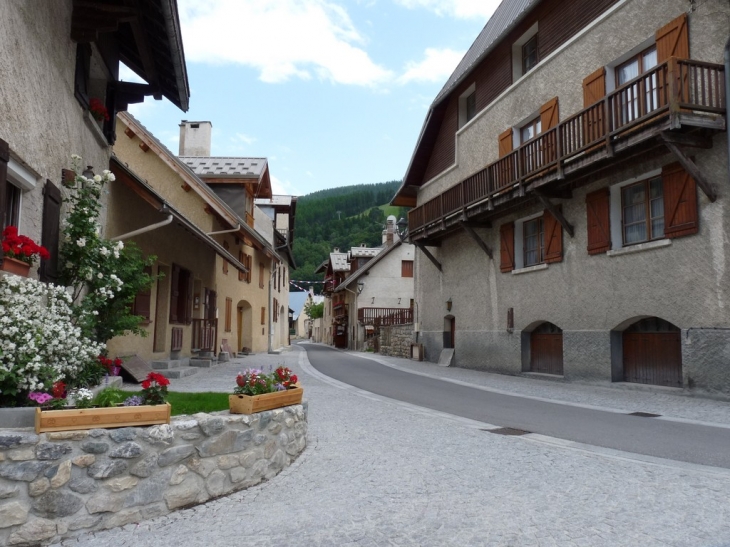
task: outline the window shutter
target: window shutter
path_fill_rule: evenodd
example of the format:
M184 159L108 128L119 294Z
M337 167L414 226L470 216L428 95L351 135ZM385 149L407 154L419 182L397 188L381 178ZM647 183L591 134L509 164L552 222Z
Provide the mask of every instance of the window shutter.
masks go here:
M547 210L545 210L543 216L544 237L545 239L544 262L547 263L561 262L563 258L562 231L562 226L552 214Z
M133 303L133 314L144 317L144 319L149 323L151 316L151 286L137 294ZM144 273L150 276L152 275L152 269L149 265L144 268Z
M248 270L247 274L246 275L246 279L247 283L251 283L252 281L252 257L251 255L247 255L247 260L246 264L245 264Z
M559 124L559 118L558 97L555 97L547 102L540 108L541 128L541 132L546 132Z
M586 108L604 98L606 94L605 71L605 67L601 67L593 73L583 79L583 106Z
M586 196L587 232L587 236L588 240L587 249L589 255L599 254L610 250L611 246L610 221L610 192L608 188L604 188L591 193Z
M4 229L5 225L5 217L6 203L5 203L7 188L7 165L9 161L9 146L7 142L1 139L0 140L0 230ZM0 265L2 262L2 248L0 245Z
M180 269L179 265L173 264L171 270L171 286L170 309L170 322L177 323L180 312L178 309L179 303L179 291Z
M689 44L688 33L687 14L684 13L666 25L656 31L656 36L657 58L659 64L671 57L675 57L683 59L689 58Z
M225 321L225 332L231 332L232 315L232 299L228 297L226 298Z
M245 266L246 266L245 258L243 252L239 250L238 256L239 262ZM245 272L244 272L240 270L238 272L238 277L239 281L242 281L245 277Z
M503 157L508 154L513 150L513 145L512 128L511 128L500 134L498 138L499 142L499 158Z
M261 307L261 324L264 325L266 324L266 309L265 307Z
M402 272L401 276L404 277L413 277L413 261L405 260L403 261L402 262Z
M189 270L184 270L185 278L185 289L186 293L185 310L184 309L185 317L185 323L189 325L192 321L193 299L193 281L192 274ZM215 304L215 293L213 293L213 300Z
M665 227L664 233L667 238L675 238L697 233L699 229L698 206L697 201L696 182L677 162L663 167L662 171Z
M501 242L500 251L500 266L501 272L508 272L514 270L514 223L502 224L500 230L500 238Z
M48 251L50 256L49 260L41 260L40 270L39 272L41 281L55 283L58 279L59 240L60 222L60 217L62 201L60 189L53 184L50 180L47 180L43 192L43 217L41 243Z

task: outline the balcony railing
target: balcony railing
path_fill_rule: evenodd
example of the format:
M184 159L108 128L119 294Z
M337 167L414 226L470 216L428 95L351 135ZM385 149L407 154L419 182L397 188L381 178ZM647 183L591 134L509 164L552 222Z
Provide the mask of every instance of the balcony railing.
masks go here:
M217 319L192 319L192 332L191 351L208 351L216 353L215 346L217 335Z
M412 240L421 239L446 228L442 222L451 217L463 218L475 213L494 209L493 199L515 189L523 196L533 190L532 183L564 178L633 145L636 133L648 128L675 129L684 125L725 129L725 120L718 120L724 113L724 71L722 65L671 58L665 62L620 87L596 103L584 109L438 195L409 212L409 233Z
M410 308L358 308L358 320L360 324L367 325L384 326L408 324L413 323L413 310Z

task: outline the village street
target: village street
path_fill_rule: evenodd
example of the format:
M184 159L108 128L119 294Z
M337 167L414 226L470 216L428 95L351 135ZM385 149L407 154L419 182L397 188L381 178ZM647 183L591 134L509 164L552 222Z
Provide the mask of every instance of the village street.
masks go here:
M305 343L279 355L256 354L171 383L175 391L230 391L235 373L246 367L284 364L299 373L308 403L308 447L293 465L268 482L197 507L120 528L63 541L62 546L231 545L272 546L490 545L499 546L730 546L730 470L588 446L538 435L506 436L487 433L485 423L387 399L327 377L310 365L305 349L323 347ZM670 416L686 422L730 423L730 407L724 402L679 396L665 391L624 390L493 375L386 357L364 355L396 368L478 385L498 391L567 402L577 409L587 405L625 412L643 411Z

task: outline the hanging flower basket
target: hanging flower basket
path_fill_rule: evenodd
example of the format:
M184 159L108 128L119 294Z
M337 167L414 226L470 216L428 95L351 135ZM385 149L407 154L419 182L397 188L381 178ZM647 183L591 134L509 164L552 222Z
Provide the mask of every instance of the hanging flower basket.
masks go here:
M171 408L169 402L158 405L152 405L109 407L78 409L44 410L39 407L36 408L35 423L36 433L100 428L140 426L147 425L170 424Z
M26 262L13 258L5 256L2 263L0 270L23 277L28 277L30 269L30 265Z

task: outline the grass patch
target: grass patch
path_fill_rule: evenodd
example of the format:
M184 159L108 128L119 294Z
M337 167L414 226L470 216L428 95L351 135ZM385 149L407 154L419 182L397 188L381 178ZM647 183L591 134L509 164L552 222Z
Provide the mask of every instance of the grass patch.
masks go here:
M172 406L171 412L173 416L185 414L189 415L201 412L207 413L217 411L229 409L229 393L200 392L196 393L168 392L167 400Z

